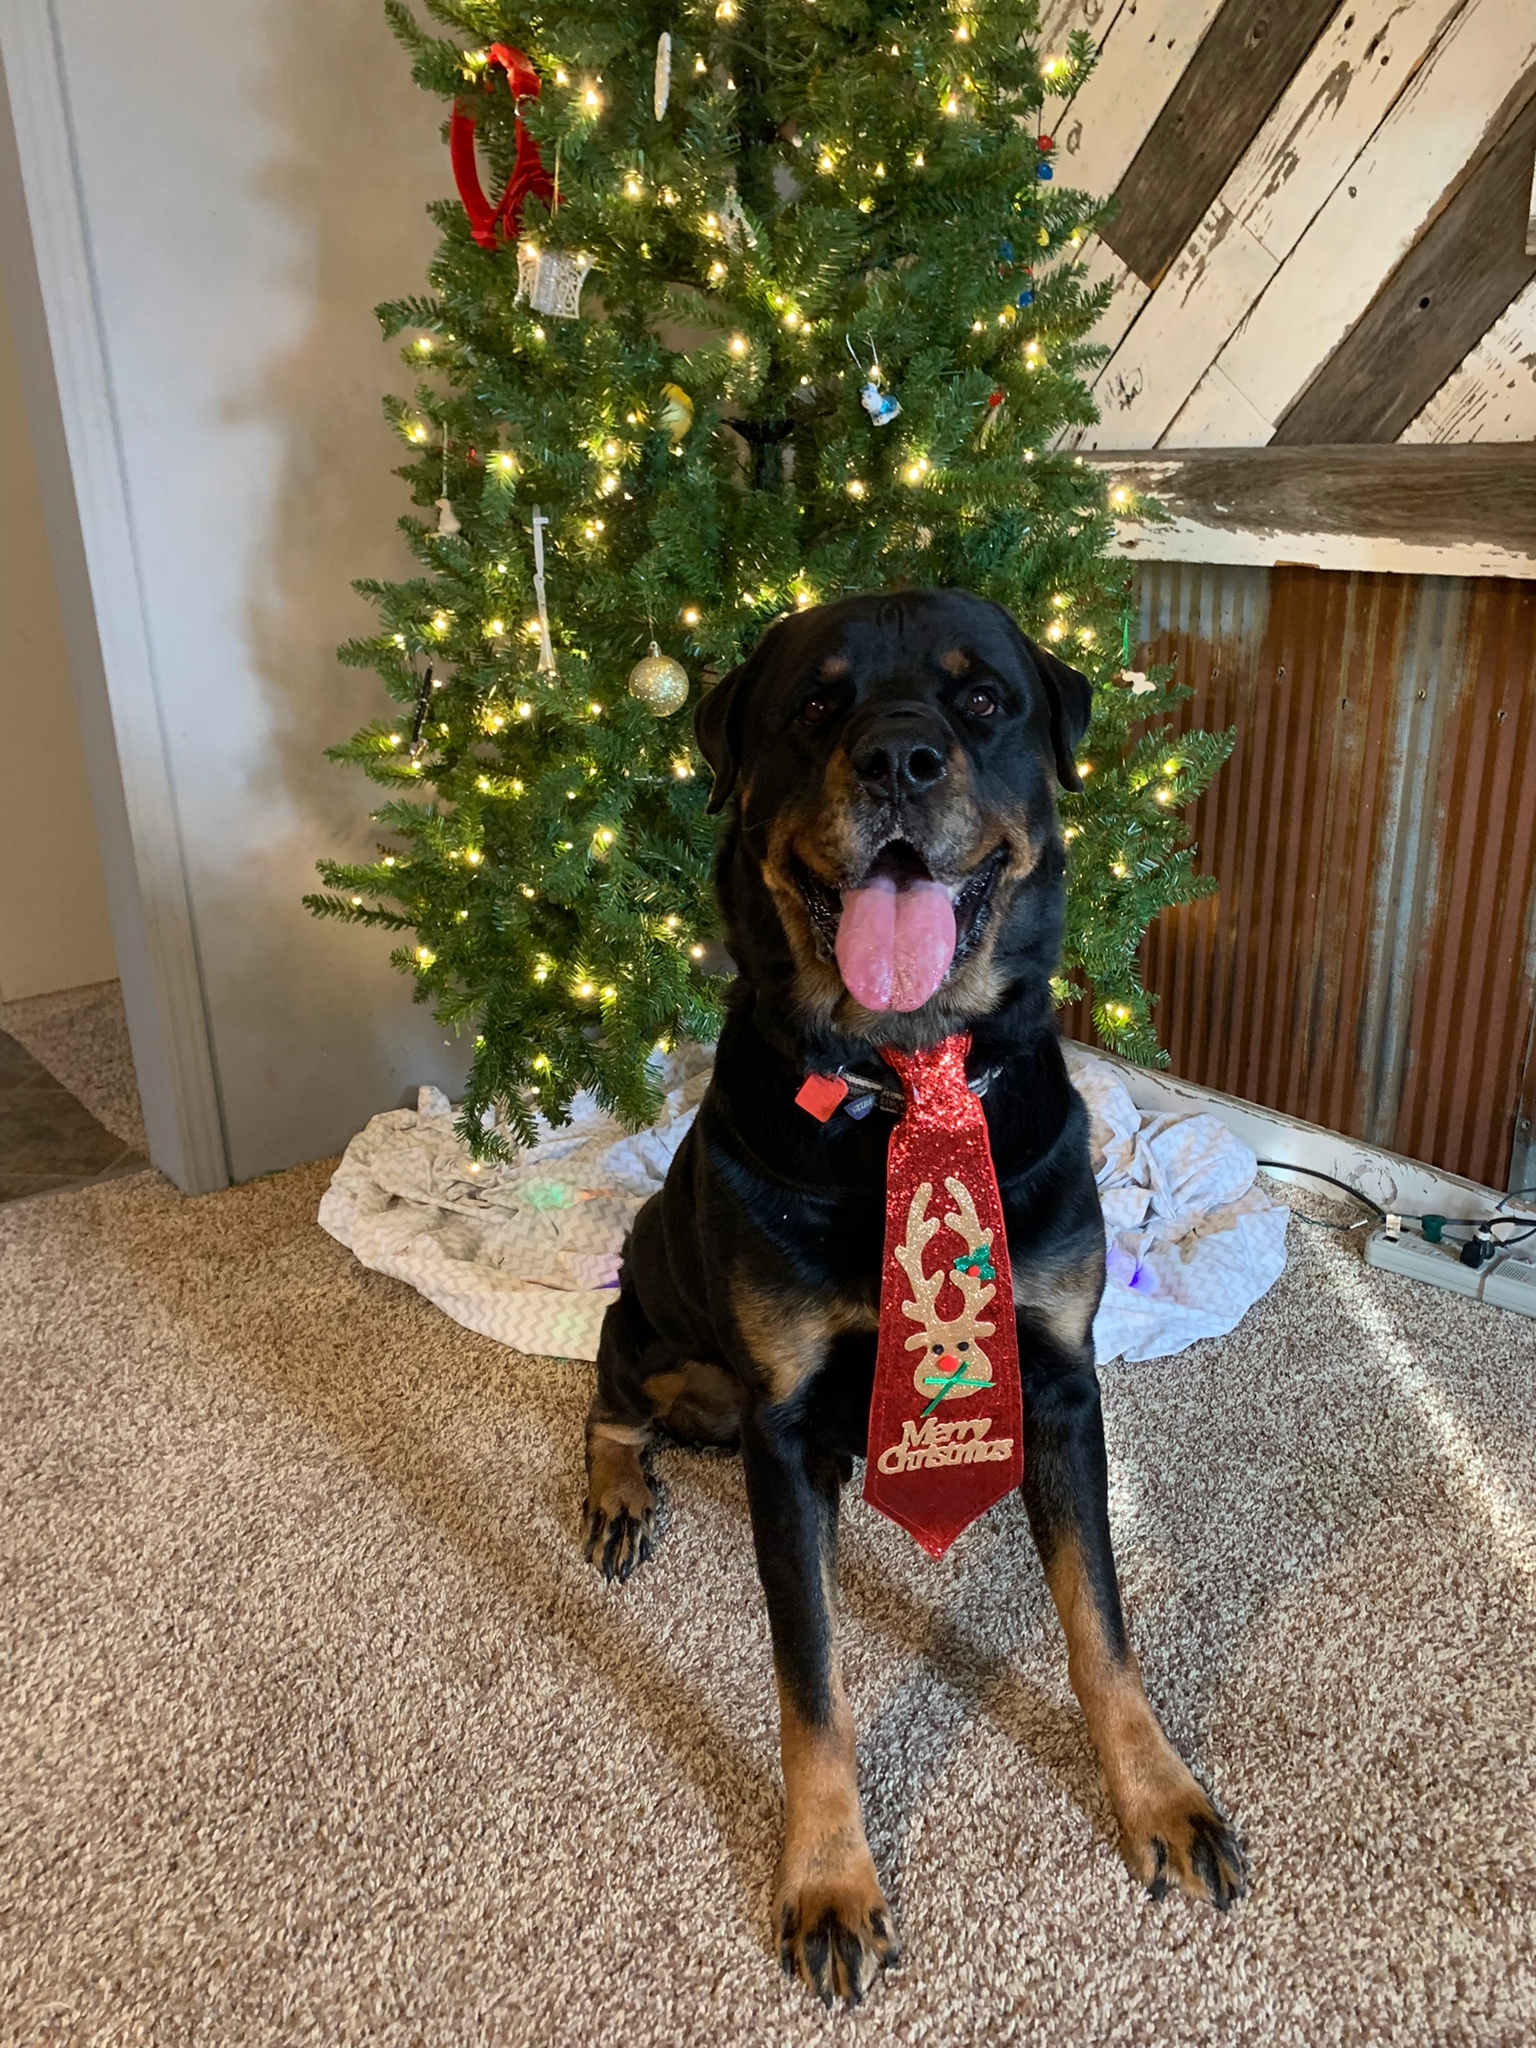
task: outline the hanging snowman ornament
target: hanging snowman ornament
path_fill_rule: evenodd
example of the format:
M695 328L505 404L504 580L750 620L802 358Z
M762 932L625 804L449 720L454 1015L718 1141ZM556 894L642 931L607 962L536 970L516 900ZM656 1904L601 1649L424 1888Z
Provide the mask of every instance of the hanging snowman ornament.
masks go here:
M884 426L894 420L902 410L899 400L891 393L881 389L882 371L871 342L871 358L865 381L860 393L860 401L875 426ZM851 340L845 339L850 356L862 373L863 367L852 348Z

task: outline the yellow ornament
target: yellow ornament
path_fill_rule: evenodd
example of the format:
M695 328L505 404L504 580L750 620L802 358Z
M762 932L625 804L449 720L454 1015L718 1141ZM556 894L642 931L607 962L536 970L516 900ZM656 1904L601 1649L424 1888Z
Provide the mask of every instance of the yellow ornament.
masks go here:
M663 405L661 411L661 423L673 447L677 447L690 430L694 416L694 404L688 393L675 383L668 383L662 386Z
M636 663L629 676L628 691L659 718L669 716L686 702L689 690L688 674L680 662L661 653L657 642L652 640L649 654Z
M1038 231L1037 238L1037 243L1041 246L1047 246L1050 241L1050 234L1047 228L1043 227Z

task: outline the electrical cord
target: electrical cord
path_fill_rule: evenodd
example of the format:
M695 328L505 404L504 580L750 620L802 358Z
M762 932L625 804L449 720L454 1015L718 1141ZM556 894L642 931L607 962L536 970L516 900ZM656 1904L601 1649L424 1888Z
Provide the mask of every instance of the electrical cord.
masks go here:
M1257 1167L1286 1172L1293 1172L1305 1174L1312 1178L1325 1181L1338 1188L1371 1211L1381 1221L1385 1222L1388 1213L1370 1198L1337 1177L1306 1167L1265 1159L1256 1159ZM1352 1229L1360 1226L1336 1224L1332 1227ZM1317 1221L1324 1219L1307 1219Z
M1500 1200L1493 1215L1485 1218L1451 1218L1400 1214L1399 1221L1431 1225L1434 1232L1424 1232L1431 1243L1441 1241L1440 1233L1453 1228L1467 1228L1475 1234L1487 1231L1492 1242L1502 1249L1515 1246L1536 1234L1536 1222L1499 1213L1510 1201L1536 1193L1534 1187L1512 1190ZM1382 1223L1388 1221L1388 1212L1372 1199L1339 1178L1316 1169L1285 1162L1257 1158L1256 1166L1270 1170L1303 1174L1336 1187L1366 1208ZM1327 1219L1303 1217L1305 1221L1332 1228L1350 1231L1363 1227L1363 1219L1350 1225ZM1509 1238L1492 1238L1492 1230L1501 1223L1525 1223L1525 1228Z

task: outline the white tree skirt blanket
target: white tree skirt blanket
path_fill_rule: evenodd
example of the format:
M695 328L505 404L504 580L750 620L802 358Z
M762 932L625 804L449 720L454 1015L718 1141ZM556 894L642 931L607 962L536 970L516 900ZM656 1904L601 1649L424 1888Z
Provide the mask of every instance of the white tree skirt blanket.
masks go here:
M351 1142L320 1205L319 1222L367 1267L407 1282L462 1325L528 1353L593 1360L603 1313L613 1297L623 1237L643 1201L660 1186L708 1085L710 1050L690 1046L660 1063L665 1105L653 1127L630 1135L585 1095L575 1099L572 1124L556 1131L541 1123L537 1143L510 1165L474 1163L454 1131L451 1104L436 1088L421 1088L417 1108L380 1114ZM1229 1331L1284 1270L1287 1211L1256 1186L1254 1155L1213 1116L1141 1116L1112 1066L1069 1052L1073 1080L1090 1109L1093 1163L1105 1216L1110 1278L1093 1328L1097 1360L1154 1358Z

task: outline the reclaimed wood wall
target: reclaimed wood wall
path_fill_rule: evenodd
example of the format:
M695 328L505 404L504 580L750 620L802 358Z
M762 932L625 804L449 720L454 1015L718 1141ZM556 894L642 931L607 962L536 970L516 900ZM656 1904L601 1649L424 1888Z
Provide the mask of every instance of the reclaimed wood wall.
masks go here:
M1095 383L1102 422L1077 437L1084 451L1509 441L1536 439L1536 255L1530 230L1536 137L1536 0L1136 0L1043 0L1041 48L1048 52L1081 27L1100 44L1099 66L1073 101L1046 108L1069 183L1119 199L1117 215L1088 250L1089 274L1114 288L1096 337L1112 350Z

